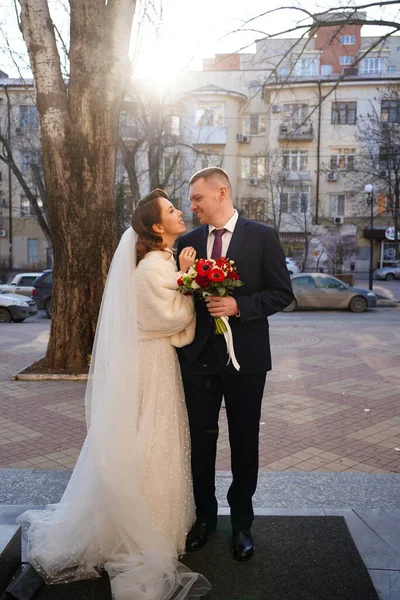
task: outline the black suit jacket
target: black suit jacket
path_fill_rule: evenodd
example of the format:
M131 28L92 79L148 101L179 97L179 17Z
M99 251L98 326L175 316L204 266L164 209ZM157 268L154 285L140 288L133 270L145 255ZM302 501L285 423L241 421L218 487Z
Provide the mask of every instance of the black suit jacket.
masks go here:
M253 373L271 370L271 360L268 317L288 306L294 299L289 272L286 267L285 257L275 228L245 219L239 215L227 253L227 258L235 261L243 286L235 289L233 295L237 302L240 312L240 317L233 316L229 318L232 331L236 357L240 365L240 372ZM213 333L213 320L208 311L204 300L196 298L196 332L194 341L181 349L188 361L193 363L199 355L207 340ZM197 253L197 258L207 258L207 242L209 229L208 225L204 225L178 238L178 257L184 247L193 246Z

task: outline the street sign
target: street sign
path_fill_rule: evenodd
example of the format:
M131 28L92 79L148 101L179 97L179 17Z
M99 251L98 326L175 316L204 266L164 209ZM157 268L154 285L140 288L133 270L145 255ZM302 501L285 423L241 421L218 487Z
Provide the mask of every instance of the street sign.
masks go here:
M395 236L395 228L393 227L388 227L385 231L385 235L386 239L393 240L394 240ZM397 235L398 240L400 240L400 231L398 228Z

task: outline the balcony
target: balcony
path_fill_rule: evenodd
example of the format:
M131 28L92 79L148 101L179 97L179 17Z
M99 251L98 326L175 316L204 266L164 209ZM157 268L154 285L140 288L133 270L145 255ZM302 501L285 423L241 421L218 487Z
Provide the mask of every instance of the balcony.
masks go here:
M279 178L280 182L294 182L311 181L311 171L280 171Z
M226 127L219 127L207 126L199 127L195 126L190 128L190 142L194 145L212 144L219 145L226 145Z
M311 123L297 126L293 124L280 124L279 129L278 140L283 141L312 141L314 137L313 127Z

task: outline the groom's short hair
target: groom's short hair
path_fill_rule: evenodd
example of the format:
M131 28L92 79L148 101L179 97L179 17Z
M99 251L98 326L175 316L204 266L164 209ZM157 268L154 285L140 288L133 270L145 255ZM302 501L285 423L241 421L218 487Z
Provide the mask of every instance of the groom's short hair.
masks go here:
M229 176L226 171L221 168L217 167L209 167L201 170L195 173L191 178L189 182L189 186L193 184L196 180L202 179L207 180L213 177L217 177L223 180L225 185L231 193L232 188Z

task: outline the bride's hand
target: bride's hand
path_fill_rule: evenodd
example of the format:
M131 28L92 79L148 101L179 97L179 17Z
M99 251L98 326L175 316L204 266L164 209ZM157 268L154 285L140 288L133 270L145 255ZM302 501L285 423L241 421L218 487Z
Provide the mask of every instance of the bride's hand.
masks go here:
M185 247L181 252L179 256L179 259L180 271L184 273L185 272L192 266L196 258L196 252L194 248L192 247Z

